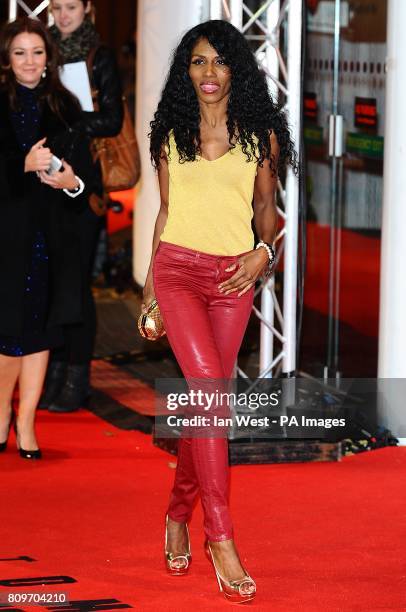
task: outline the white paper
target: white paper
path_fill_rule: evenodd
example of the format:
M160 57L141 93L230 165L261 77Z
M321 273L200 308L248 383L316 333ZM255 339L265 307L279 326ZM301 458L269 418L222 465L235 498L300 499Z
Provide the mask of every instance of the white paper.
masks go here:
M60 68L60 77L63 84L67 89L77 97L81 105L83 111L93 112L94 108L92 99L90 82L86 62L84 61L79 61L81 62L69 63Z

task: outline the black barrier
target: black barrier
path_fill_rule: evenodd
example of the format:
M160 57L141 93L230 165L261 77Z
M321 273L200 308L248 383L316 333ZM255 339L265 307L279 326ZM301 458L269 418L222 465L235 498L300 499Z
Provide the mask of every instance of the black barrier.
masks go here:
M243 379L230 380L165 378L156 380L155 438L169 438L184 435L191 437L214 437L227 435L232 438L267 439L316 439L333 442L360 437L372 438L391 428L394 436L406 437L406 413L403 408L406 391L406 381L402 379L352 379L330 380L303 378L258 379L248 383Z

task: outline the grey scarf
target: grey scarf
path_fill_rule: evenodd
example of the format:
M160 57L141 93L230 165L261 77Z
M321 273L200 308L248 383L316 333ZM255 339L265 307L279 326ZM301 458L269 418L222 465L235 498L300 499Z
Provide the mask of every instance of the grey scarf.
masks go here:
M100 44L100 38L90 18L86 17L82 24L70 35L66 39L62 40L61 34L56 26L52 26L49 31L58 47L63 59L63 63L71 63L81 61L86 61L88 55L91 49Z

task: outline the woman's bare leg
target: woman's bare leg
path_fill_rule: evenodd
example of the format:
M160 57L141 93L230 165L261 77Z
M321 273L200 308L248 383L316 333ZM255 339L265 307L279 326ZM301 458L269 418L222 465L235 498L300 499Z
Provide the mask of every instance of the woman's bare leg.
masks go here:
M38 450L38 445L34 430L36 410L42 390L48 362L49 355L49 351L44 351L22 357L22 362L19 380L19 407L17 423L20 447L26 450Z
M0 355L0 443L5 442L7 437L12 407L12 397L15 385L20 372L22 357L11 357L3 355Z

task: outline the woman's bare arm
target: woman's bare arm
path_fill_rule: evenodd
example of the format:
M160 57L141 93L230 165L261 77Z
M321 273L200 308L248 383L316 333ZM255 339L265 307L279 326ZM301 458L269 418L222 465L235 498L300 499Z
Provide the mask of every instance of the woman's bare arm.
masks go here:
M153 239L151 259L143 292L143 308L146 309L155 297L153 285L152 271L154 258L159 242L167 221L169 198L169 173L166 155L161 158L161 163L158 172L158 176L160 192L160 207L155 224Z
M277 183L277 168L279 149L276 137L272 132L270 138L274 172L269 169L269 160L265 160L262 167L258 167L254 188L254 222L258 238L267 243L273 243L277 228L277 212L275 199ZM239 258L239 267L235 274L227 281L219 285L219 289L227 295L234 291L238 291L238 296L242 295L252 287L263 272L269 261L267 250L263 248L258 248ZM238 266L233 265L228 268L229 271Z
M277 174L277 170L279 154L279 146L275 135L273 132L270 137L271 147L271 152L273 160L274 172L270 172L269 166L269 162L265 160L262 168L259 166L254 187L254 223L258 238L267 243L273 243L276 235L278 218L276 204Z

